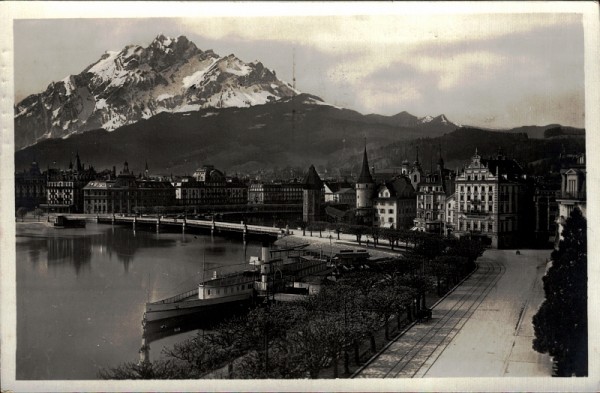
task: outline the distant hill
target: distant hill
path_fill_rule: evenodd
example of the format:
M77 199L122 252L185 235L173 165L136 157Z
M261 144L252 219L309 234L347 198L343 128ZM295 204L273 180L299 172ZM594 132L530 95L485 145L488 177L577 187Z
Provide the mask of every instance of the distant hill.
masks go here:
M585 130L577 128L555 124L550 124L545 126L533 126L533 125L517 127L509 130L489 130L492 131L496 131L514 133L523 133L527 134L529 138L536 139L542 139L566 135L585 137Z
M452 169L460 168L469 162L476 149L482 157L492 156L498 153L499 149L508 157L516 159L522 166L526 167L531 163L535 173L542 172L551 166L538 166L542 162L553 162L562 154L577 154L585 151L585 139L578 134L571 136L567 135L563 138L551 138L541 139L531 138L524 132L516 132L523 129L522 127L504 132L484 130L470 127L464 127L438 137L428 138L420 138L404 143L394 143L374 151L370 156L371 164L381 168L399 166L406 157L412 163L415 158L417 147L419 151L419 159L423 168L427 170L435 168L439 155L440 147L446 167Z

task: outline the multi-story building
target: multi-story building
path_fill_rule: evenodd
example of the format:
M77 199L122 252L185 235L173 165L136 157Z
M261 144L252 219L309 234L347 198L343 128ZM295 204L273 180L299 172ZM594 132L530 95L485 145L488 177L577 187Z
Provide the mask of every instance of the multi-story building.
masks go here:
M517 162L500 154L494 159L482 159L476 152L470 163L456 179L456 191L455 200L456 206L454 235L460 236L478 237L485 243L495 248L505 248L519 246L527 238L523 236L527 228L527 189L522 169Z
M350 206L356 206L356 192L354 188L342 188L334 193L333 198L333 202L337 204L344 204Z
M582 154L577 157L576 163L568 166L560 171L561 175L561 188L556 198L558 204L557 233L555 246L558 246L558 242L562 239L562 232L564 224L570 215L573 209L577 208L581 211L584 217L587 215L586 202L586 170L585 155Z
M456 193L451 193L453 194L447 196L445 202L445 235L451 235L454 231L456 224L457 219L456 216L457 209L456 202Z
M400 229L408 229L412 226L415 215L415 193L409 178L405 176L397 176L396 178L379 186L377 192L377 198L374 199L375 219L373 225L377 227Z
M46 191L47 173L42 173L37 162L33 161L29 169L15 174L15 208L23 207L30 209L40 206L46 202Z
M440 154L435 172L427 174L421 178L421 182L417 184L416 192L417 196L416 210L416 217L414 221L414 225L418 231L442 234L447 233L446 226L446 201L448 197L454 193L454 173L444 167L444 162Z
M248 204L297 204L299 205L303 203L303 183L254 183L249 185L248 190Z
M84 196L84 212L90 214L117 214L152 213L155 208L159 207L163 209L175 205L175 190L169 181L158 181L141 178L137 178L129 171L127 162L125 162L123 171L115 179L90 181L83 189Z
M223 176L215 175L214 176L192 177L185 177L171 183L175 189L175 196L177 205L195 208L205 206L230 205L243 205L247 204L247 197L248 187L236 179L229 179ZM196 179L205 179L200 181Z
M68 170L62 171L51 171L46 184L46 203L39 205L44 209L50 212L79 213L84 212L84 193L83 189L88 182L96 179L96 172L91 165L85 170L77 153L75 167L71 161Z

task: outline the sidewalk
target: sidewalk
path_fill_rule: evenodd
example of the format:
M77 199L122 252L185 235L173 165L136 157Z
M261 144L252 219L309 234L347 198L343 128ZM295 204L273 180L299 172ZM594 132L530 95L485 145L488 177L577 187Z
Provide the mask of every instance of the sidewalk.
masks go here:
M312 237L309 230L303 235L302 230L292 229L290 234L278 240L277 244L284 246L287 241L296 244L308 243L314 248L322 249L323 253L327 255L338 252L342 249L348 249L348 248L368 250L372 257L378 258L393 257L397 257L403 254L404 250L404 246L399 247L395 246L393 251L387 241L380 239L377 246L374 246L373 238L370 236L362 236L360 245L357 243L355 235L340 233L339 240L336 232L326 230L322 231L320 238L318 231L313 231Z
M544 274L549 250L525 250L517 257L514 250L487 250L479 260L479 269L434 308L432 321L416 325L393 343L356 376L360 378L478 377L525 376L551 376L551 362L549 356L539 354L532 349L533 332L532 319L544 297L541 279Z

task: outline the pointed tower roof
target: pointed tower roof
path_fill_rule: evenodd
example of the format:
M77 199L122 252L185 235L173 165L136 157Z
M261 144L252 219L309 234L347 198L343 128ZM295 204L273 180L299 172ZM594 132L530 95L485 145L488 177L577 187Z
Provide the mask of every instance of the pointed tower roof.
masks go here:
M373 179L370 172L368 162L366 147L365 147L364 151L363 160L361 171L361 172L357 181L357 183L365 184L366 183L374 183Z
M323 183L315 169L314 165L311 165L305 178L303 184L303 189L306 189L319 190L323 188Z

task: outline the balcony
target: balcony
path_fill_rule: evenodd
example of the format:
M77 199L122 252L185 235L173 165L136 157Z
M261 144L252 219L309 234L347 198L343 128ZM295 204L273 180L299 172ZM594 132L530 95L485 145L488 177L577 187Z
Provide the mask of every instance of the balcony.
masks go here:
M491 212L479 210L473 210L469 211L463 211L459 213L462 213L468 217L479 218L491 215L493 213Z
M582 200L586 200L586 192L584 191L558 191L557 194L556 198L559 199Z

